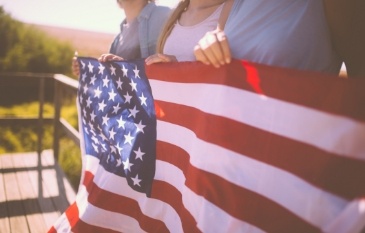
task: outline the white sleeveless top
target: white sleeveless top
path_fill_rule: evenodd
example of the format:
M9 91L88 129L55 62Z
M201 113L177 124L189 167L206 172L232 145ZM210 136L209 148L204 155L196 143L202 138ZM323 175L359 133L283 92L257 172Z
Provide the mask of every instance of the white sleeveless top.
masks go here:
M195 45L197 45L200 39L204 36L206 32L214 30L217 28L217 24L224 4L221 4L210 16L203 21L195 25L191 26L181 26L178 21L174 27L167 39L164 46L163 53L167 55L174 55L178 61L195 61L194 50Z
M305 70L313 70L338 74L341 67L341 62L338 56L333 50L328 27L324 12L323 0L235 0L235 1L225 27L225 32L229 41L233 57L237 58L270 65L294 68Z

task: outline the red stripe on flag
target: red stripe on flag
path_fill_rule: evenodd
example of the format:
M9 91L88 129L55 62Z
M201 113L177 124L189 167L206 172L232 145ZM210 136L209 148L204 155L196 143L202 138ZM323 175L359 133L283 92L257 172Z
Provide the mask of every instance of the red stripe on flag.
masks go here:
M167 183L162 181L154 180L153 185L153 187L151 197L162 201L169 204L171 206L175 209L179 216L181 221L184 232L201 232L197 227L197 223L189 212L184 206L182 202L182 196L180 192L175 188Z
M56 229L52 226L49 230L48 233L57 233Z
M214 174L200 170L189 164L190 155L180 148L170 144L158 141L157 148L157 153L158 159L172 164L182 170L186 179L186 186L188 187L198 195L202 196L209 201L228 213L232 216L245 222L250 223L266 231L271 232L320 232L318 229L281 206L270 200L258 194L233 184L222 178Z
M264 94L271 97L304 106L338 115L350 117L365 122L365 108L359 108L355 106L365 106L365 92L362 90L365 85L365 79L351 79L351 81L337 76L323 73L310 71L300 71L293 69L274 67L244 62L244 67L248 64L257 68L261 83L261 87L264 91ZM248 90L252 89L245 84L243 88ZM238 76L243 75L237 72L231 74ZM239 64L234 65L239 66Z
M72 229L76 224L77 224L80 219L79 218L79 213L78 208L76 202L74 202L65 212L69 223Z
M144 230L148 232L169 232L166 226L163 222L149 217L143 214L138 204L135 200L122 196L112 193L97 186L94 182L89 182L93 180L94 176L91 172L85 171L85 182L84 184L89 194L88 198L88 202L93 205L102 209L126 215L131 217L135 219L139 222L140 227Z
M72 232L77 233L82 233L86 232L91 233L97 233L101 232L106 233L115 233L117 232L109 229L103 228L85 223L82 219L79 219L79 212L78 207L76 202L73 203L73 204L69 206L65 213L67 217L69 223L71 227Z
M365 92L362 90L365 85L365 79L352 79L350 83L349 80L332 75L309 71L300 71L293 69L269 66L237 60L233 60L229 66L223 66L217 69L194 62L184 62L163 64L163 63L150 66L146 66L146 72L149 79L169 82L186 83L196 83L221 84L256 93L261 94L281 100L323 111L338 115L343 115L365 122L365 107L353 107L356 106L365 106ZM163 75L160 74L163 69Z
M115 231L113 230L100 227L92 225L86 223L80 219L74 227L72 228L72 232L75 233L112 233L120 233L119 231Z
M142 213L136 201L116 194L111 193L106 190L99 188L95 183L91 182L94 176L89 172L85 172L85 184L87 184L87 190L90 194L88 200L93 205L106 210L123 214L138 220L142 229L148 232L169 232L165 225L160 221L150 218ZM200 232L200 230L196 227L197 223L191 215L185 208L182 202L182 197L180 192L170 185L161 181L155 180L153 184L152 198L158 199L168 204L174 208L179 215L183 226L184 232Z
M158 105L163 109L165 115L161 120L185 127L193 131L200 139L220 146L236 152L240 154L260 161L290 172L296 175L318 187L350 200L365 195L365 185L363 185L365 174L365 161L352 159L347 157L341 157L321 150L312 146L258 129L226 118L205 113L197 109L186 106L157 101ZM215 122L213 128L211 122Z

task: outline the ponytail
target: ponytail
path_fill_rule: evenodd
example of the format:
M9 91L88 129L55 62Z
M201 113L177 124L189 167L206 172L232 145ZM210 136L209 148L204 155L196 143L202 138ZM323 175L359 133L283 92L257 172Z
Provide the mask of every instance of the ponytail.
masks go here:
M160 34L159 38L157 42L157 50L156 48L157 53L163 53L163 49L166 41L171 32L174 27L175 23L177 22L181 15L185 10L188 6L190 2L190 0L180 0L179 4L177 6L168 19L165 24Z

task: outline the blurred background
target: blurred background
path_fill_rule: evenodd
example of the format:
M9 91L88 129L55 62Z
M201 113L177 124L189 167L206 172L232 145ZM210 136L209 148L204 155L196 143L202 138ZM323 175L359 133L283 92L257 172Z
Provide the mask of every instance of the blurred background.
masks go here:
M117 5L116 1L94 0L93 1L83 0L76 0L78 1L68 0L0 0L0 6L1 6L16 19L26 23L56 26L61 27L108 33L116 34L119 29L119 24L124 17L122 10ZM155 2L159 5L163 5L172 7L177 4L178 0L158 0Z
M43 31L48 35L61 41L67 42L78 51L80 55L94 56L98 56L102 53L107 52L114 37L119 31L119 26L121 22L125 17L123 12L115 1L95 0L92 1L82 0L75 1L69 0L58 1L54 0L0 0L0 8L13 19L34 27ZM157 0L156 4L172 7L176 5L179 0ZM0 38L10 33L10 31L1 31Z
M14 118L33 119L38 118L40 110L39 94L42 90L40 86L39 77L53 77L53 74L62 74L77 80L71 73L71 61L75 51L81 56L88 56L97 57L109 51L109 47L114 38L119 31L119 26L125 16L116 1L94 0L90 1L84 0L0 0L0 152L0 156L5 154L14 153L32 152L37 151L38 136L39 130L37 124L24 124L19 121L10 122L9 120ZM81 164L79 148L68 137L61 138L59 162L75 190L79 184ZM43 118L53 118L55 114L55 86L53 78L44 78L44 103L42 107ZM62 97L62 105L61 117L65 119L76 129L78 128L77 113L74 94L64 93ZM53 125L45 122L42 133L42 149L50 149L53 145ZM157 4L173 7L179 0L157 0Z

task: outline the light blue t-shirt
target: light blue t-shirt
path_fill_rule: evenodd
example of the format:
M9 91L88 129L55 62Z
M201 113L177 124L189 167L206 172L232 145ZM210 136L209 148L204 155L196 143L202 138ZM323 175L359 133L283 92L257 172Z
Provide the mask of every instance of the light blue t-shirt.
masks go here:
M325 16L323 2L322 0L235 0L229 17L226 24L225 31L230 44L233 58L236 58L269 65L326 72L338 74L342 63L339 57L335 52L332 46L329 30Z
M136 25L138 26L138 41L140 48L140 58L146 58L151 55L155 54L156 50L156 43L162 28L170 13L171 9L167 7L163 6L158 6L154 3L150 2L143 8L137 19ZM123 49L118 49L125 40L136 40L134 37L126 37L122 38L123 34L124 24L125 26L125 19L121 25L121 32L117 35L112 44L109 52L116 55L122 57L127 60L130 59L135 59L135 57L131 58L125 57L123 53ZM132 44L135 42L127 42L125 43Z

